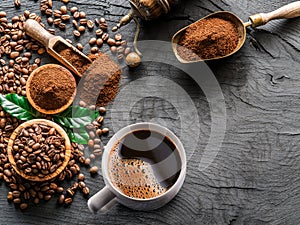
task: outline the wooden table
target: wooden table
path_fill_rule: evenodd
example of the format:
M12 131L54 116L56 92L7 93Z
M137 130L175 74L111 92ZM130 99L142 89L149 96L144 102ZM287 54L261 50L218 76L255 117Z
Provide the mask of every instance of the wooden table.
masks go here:
M221 148L216 149L216 155L206 169L201 169L201 158L208 153L206 147L211 136L212 114L207 96L199 84L186 73L168 62L162 63L156 60L144 62L139 68L132 70L124 67L120 94L133 84L142 89L130 89L132 93L119 98L118 104L109 105L104 125L111 128L110 136L124 125L141 121L150 121L162 124L168 127L180 137L188 154L187 176L183 187L177 196L166 207L150 212L134 211L120 205L116 206L106 214L93 215L88 211L85 198L78 192L70 207L57 207L55 199L29 208L26 212L22 212L6 201L7 188L3 182L0 187L0 205L1 211L0 224L159 224L260 224L299 224L300 218L300 156L299 152L300 132L298 117L300 110L300 62L299 58L300 46L300 18L273 22L256 30L248 29L245 45L238 53L227 59L208 64L220 85L226 107L214 107L216 115L225 115L226 127ZM187 0L174 7L170 14L154 22L142 23L142 31L139 40L159 40L169 44L171 36L180 28L214 11L227 10L237 14L246 22L249 15L264 11L270 11L292 1L267 1L225 0L221 1L211 0L195 1ZM129 9L129 3L125 0L100 0L90 1L80 0L76 1L72 0L67 6L77 6L88 14L89 18L105 16L111 28ZM26 9L39 13L39 1L23 1L20 11L15 9L12 1L1 1L0 10L5 10L10 18ZM87 176L87 183L90 187L92 195L105 185L100 174L94 178ZM120 31L129 42L133 40L136 25L132 22ZM71 28L64 32L58 32L64 37L72 39ZM87 34L79 40L88 47L89 36ZM56 62L44 54L43 62ZM54 9L63 4L58 1L54 1ZM101 166L99 158L94 164ZM199 68L205 70L206 65L202 64ZM163 48L157 54L164 54ZM222 123L219 128L222 137ZM140 95L143 90L147 95Z

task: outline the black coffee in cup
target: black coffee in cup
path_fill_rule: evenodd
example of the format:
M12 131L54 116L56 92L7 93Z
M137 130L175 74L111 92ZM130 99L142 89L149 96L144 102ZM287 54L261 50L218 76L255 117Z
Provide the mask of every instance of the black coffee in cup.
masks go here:
M108 167L109 171L109 175L112 183L119 191L128 196L134 198L146 199L158 196L164 193L175 183L179 176L181 169L181 160L175 144L166 136L158 132L147 130L138 130L128 134L116 144L110 153L110 158Z

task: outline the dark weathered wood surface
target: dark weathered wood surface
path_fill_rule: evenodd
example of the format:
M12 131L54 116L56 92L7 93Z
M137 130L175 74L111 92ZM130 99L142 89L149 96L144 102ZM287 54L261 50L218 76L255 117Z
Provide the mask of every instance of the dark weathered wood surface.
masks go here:
M244 47L235 55L227 59L209 64L221 86L226 103L227 115L227 127L224 141L213 163L204 171L197 170L202 152L208 141L211 122L209 105L205 96L197 84L185 74L176 68L160 63L145 63L134 71L124 68L122 88L132 80L144 77L161 77L173 80L186 90L197 108L199 118L200 130L199 142L192 136L185 135L182 141L186 149L197 142L197 149L189 159L187 177L182 189L173 201L159 210L148 212L140 212L118 205L106 214L93 215L88 211L85 198L78 193L70 208L57 207L53 198L50 202L30 207L26 212L22 212L6 201L7 188L3 182L0 187L0 224L233 224L261 225L268 224L300 224L300 156L299 151L300 135L300 124L298 117L300 110L300 59L300 18L287 21L276 21L256 30L249 29ZM234 12L246 21L249 15L263 11L269 11L292 1L282 0L283 1L212 0L192 1L188 0L180 3L170 14L157 21L142 24L141 40L169 40L176 30L214 11L225 10ZM164 124L176 133L180 134L181 122L188 123L188 121L181 121L180 114L171 103L161 99L149 97L136 102L132 108L129 117L130 123L141 121L152 121ZM92 18L105 15L111 26L129 10L129 3L125 0L70 1L69 6L77 5ZM12 0L6 0L0 2L0 10L5 10L10 17L27 8L33 12L39 12L39 1L23 1L20 11L14 9ZM94 178L86 178L93 194L104 186L101 175ZM121 30L127 40L132 41L136 27L133 22ZM112 127L110 118L113 114L108 110L105 123L108 127ZM146 88L154 88L156 92L164 89L155 88L156 83L147 83ZM70 30L60 34L65 37L72 37ZM193 133L195 128L191 125L184 132ZM81 40L85 45L88 41L88 33ZM181 97L173 95L169 98L176 100ZM54 1L54 7L62 4L58 1ZM124 99L124 104L132 99ZM194 116L187 113L186 118Z

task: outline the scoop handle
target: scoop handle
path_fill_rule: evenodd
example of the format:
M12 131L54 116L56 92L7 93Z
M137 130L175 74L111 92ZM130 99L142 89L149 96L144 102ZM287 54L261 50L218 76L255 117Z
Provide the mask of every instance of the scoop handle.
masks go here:
M32 19L28 19L25 23L24 28L25 33L43 45L44 47L48 48L49 42L49 40L55 36L51 34L40 25L37 21Z
M284 6L274 11L267 13L261 13L250 16L249 18L252 23L251 26L253 27L257 27L265 24L272 20L279 19L286 19L298 17L300 16L300 1L296 1L296 2L291 3Z

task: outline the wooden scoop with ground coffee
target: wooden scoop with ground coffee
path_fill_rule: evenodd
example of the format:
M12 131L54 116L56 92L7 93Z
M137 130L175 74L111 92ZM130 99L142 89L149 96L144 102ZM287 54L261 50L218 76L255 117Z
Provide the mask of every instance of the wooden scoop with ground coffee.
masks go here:
M51 34L42 27L36 20L28 19L25 23L24 29L27 35L28 35L39 42L44 46L45 46L48 53L75 74L81 77L84 72L87 68L92 62L89 58L60 36L55 36Z

